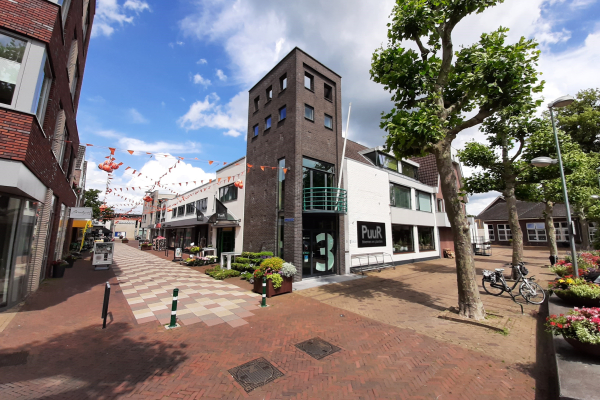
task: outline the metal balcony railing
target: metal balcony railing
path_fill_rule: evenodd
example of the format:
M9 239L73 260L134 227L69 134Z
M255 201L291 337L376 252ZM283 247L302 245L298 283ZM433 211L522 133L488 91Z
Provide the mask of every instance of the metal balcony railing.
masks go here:
M303 188L303 211L314 212L347 213L347 192L345 189L330 187L315 187L311 188Z

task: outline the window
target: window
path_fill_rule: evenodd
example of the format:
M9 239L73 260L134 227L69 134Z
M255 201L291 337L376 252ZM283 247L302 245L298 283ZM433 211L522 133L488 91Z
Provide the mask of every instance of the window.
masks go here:
M565 220L565 222L554 222L555 229L556 233L556 240L559 242L567 242L571 239L569 239L569 233L568 224Z
M184 215L184 206L179 206L177 209L177 216L180 217Z
M82 19L83 39L85 40L90 19L90 9L89 2L85 10L84 11L84 15Z
M435 250L434 232L433 227L418 227L419 251L431 251Z
M428 212L432 212L431 201L431 195L428 193L422 192L420 191L416 191L417 203L417 210L422 211Z
M284 74L284 75L280 77L280 91L282 91L286 89L287 87L287 74Z
M334 173L334 165L325 162L303 158L303 176L304 202L303 206L305 210L332 210L336 207L335 202L337 191L323 188L335 188L337 184ZM314 190L306 190L314 188Z
M489 241L493 241L497 240L495 238L494 225L490 224L489 226L488 224L488 233Z
M257 96L254 100L254 111L258 111L259 107L259 96Z
M74 77L71 83L71 96L74 101L78 80L79 78L78 63L76 61L74 73Z
M333 121L332 117L326 114L325 113L324 120L324 125L326 128L333 129Z
M325 99L332 101L332 87L327 84L324 84L324 95Z
M237 200L238 194L238 188L233 184L232 184L219 188L219 197L220 201L224 203L232 201Z
M278 210L284 210L285 202L284 203L285 185L285 175L286 175L284 170L285 166L285 158L279 160L278 165Z
M279 109L279 121L281 121L285 119L286 117L286 106L284 106Z
M304 81L304 87L312 91L314 90L314 76L306 72L305 71Z
M43 120L44 120L48 98L52 81L52 76L49 64L46 61L42 76L40 74L40 82L38 82L38 86L40 91L39 95L37 108L36 113L40 125L43 125Z
M186 205L186 215L190 214L194 214L195 210L194 202L192 202L187 204Z
M72 0L59 0L59 2L62 8L61 9L62 18L63 28L66 23L66 21L70 5L71 1Z
M392 224L392 230L393 252L396 253L414 252L413 227L404 225L396 225Z
M382 153L378 153L378 166L382 166L383 167L397 172L398 170L398 164L395 158L392 157L388 155Z
M270 115L266 118L265 119L265 130L267 130L271 128L271 115Z
M390 206L402 208L411 209L411 189L409 188L392 183L390 183Z
M11 105L15 91L18 76L20 71L21 63L23 59L27 43L26 41L17 39L0 33L0 71L2 72L0 75L0 103Z
M172 218L175 218L177 215L177 210L178 209L174 208L172 210Z
M405 162L401 162L401 165L402 169L401 173L406 176L415 179L417 179L417 169L416 167Z
M59 165L62 169L62 164L63 164L66 145L66 141L68 140L68 132L66 126L63 129L62 136L55 136L54 140L58 141L57 146L58 151L55 154L57 160Z
M305 106L305 118L309 120L314 121L314 108L310 106L306 105Z
M437 212L444 212L443 205L443 199L437 199Z
M597 223L593 222L589 222L588 224L588 228L589 240L591 244L594 241L596 232L597 230Z
M543 242L547 241L545 225L542 221L542 223L528 223L526 224L528 239L530 241Z
M259 132L259 126L257 123L253 128L253 135L254 137L258 136Z
M157 211L155 214L155 222L158 223L160 222L160 211Z
M268 102L272 100L272 86L269 86L266 90L266 101Z
M507 241L511 239L512 239L512 233L509 225L507 224L499 224L497 225L498 235L498 240L501 241Z
M278 257L283 259L284 255L284 217L282 216L278 218Z

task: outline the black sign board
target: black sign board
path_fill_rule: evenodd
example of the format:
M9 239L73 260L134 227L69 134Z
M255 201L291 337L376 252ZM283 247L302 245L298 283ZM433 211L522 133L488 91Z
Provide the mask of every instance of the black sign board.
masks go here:
M357 221L358 245L359 248L370 247L386 247L386 234L385 223L371 222Z
M227 209L220 200L216 199L215 198L216 204L216 219L217 221L222 220L227 220Z
M197 221L203 221L204 219L204 214L198 209L196 209L197 219Z

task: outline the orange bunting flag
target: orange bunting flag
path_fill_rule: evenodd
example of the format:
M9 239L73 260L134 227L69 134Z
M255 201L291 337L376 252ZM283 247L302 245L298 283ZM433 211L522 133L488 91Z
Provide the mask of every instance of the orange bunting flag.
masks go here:
M196 183L196 181L192 181L194 182L195 185Z
M252 168L253 166L249 164L247 164L248 168Z
M178 184L181 186L181 183Z
M272 167L271 166L272 170L277 169L277 167Z
M165 157L168 157L168 155L165 155Z
M263 166L262 166L260 167L263 172L265 167Z
M136 173L136 170L135 170L131 173L134 174Z
M125 170L127 170L131 168L131 167L128 166Z
M287 168L283 168L284 175L285 174L286 174L288 169Z
M132 150L127 150L127 152L131 155L135 152Z
M223 178L218 178L218 183L220 183L220 180Z
M228 162L224 162L223 165L226 165L227 163Z
M234 164L237 166L239 166L239 163Z
M151 155L153 153L147 152L146 153L147 155Z
M212 179L211 180L210 178L209 183L212 183Z
M126 187L127 192L128 190L128 188Z
M228 179L228 183L230 181L231 177L229 175Z
M93 144L86 144L86 146L93 146Z
M123 165L123 162L121 162L116 165L120 165L119 166Z
M110 152L111 150L111 155L114 155L116 149L115 148L111 148L109 147Z
M213 161L209 160L208 163L209 161L209 165L212 165Z
M196 157L193 159L198 160L198 158Z
M142 175L142 173L140 173L139 172L138 177Z

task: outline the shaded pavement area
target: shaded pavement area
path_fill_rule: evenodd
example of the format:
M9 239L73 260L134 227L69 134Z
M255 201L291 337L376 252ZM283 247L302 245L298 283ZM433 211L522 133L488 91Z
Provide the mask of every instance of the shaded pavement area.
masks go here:
M65 278L45 281L0 335L0 363L0 399L110 399L114 398L153 399L175 398L254 399L298 398L377 399L541 399L533 371L485 352L425 334L409 325L418 324L419 318L415 317L404 327L356 312L328 304L309 290L269 299L269 307L255 310L247 324L235 328L227 324L211 326L198 323L167 331L157 322L138 324L112 271L93 271L88 256L66 272ZM281 377L248 393L233 379L228 370L263 356L283 373ZM318 336L342 349L318 361L294 345ZM113 284L108 329L101 330L102 283L108 280ZM422 307L434 309L443 307L443 295L435 298L439 283L432 281ZM398 296L392 298L395 302L386 306L400 312L418 302L419 291L414 288L406 293L416 297L411 303ZM360 294L336 296L346 299L348 304L364 301ZM377 279L416 266L404 266L378 274ZM448 272L443 285L454 286L455 277ZM494 333L492 337L498 345L504 337ZM355 282L374 281L370 277ZM386 286L386 281L371 282ZM422 320L432 319L424 313ZM393 289L385 289L390 297ZM429 274L421 271L424 280Z

